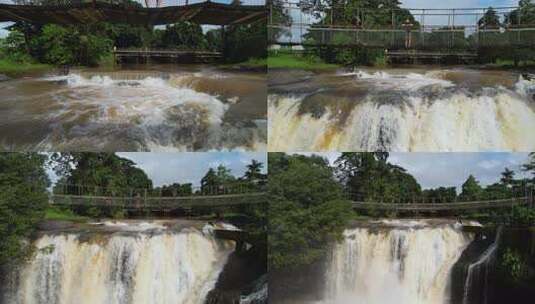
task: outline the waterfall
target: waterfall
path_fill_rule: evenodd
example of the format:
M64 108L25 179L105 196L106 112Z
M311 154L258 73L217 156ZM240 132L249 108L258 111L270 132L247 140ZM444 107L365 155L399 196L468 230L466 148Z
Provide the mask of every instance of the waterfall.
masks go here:
M428 225L419 221L410 221L398 225L376 228L369 227L349 229L344 232L344 241L335 246L327 268L326 279L326 289L324 297L324 303L346 304L353 303L380 304L390 303L407 304L438 304L449 303L449 280L451 269L463 251L471 241L471 237L461 231L455 225Z
M497 230L495 240L481 255L478 260L468 266L467 274L464 289L463 300L463 304L470 304L477 303L486 304L488 301L488 282L489 268L492 267L502 235L503 228L501 225ZM473 286L474 284L479 286L482 285L480 289L481 293L479 294L474 294ZM479 299L475 303L473 297L482 297Z
M535 149L535 139L529 131L535 129L535 108L531 100L535 87L535 83L521 79L511 89L500 86L467 89L431 75L412 74L396 76L385 73L367 74L361 72L356 74L355 87L366 86L365 93L340 96L328 91L305 95L301 94L289 95L270 94L268 98L269 124L269 147L270 151L444 151L476 151L489 150L530 151Z
M150 229L143 231L134 230L115 232L110 235L99 233L88 235L77 233L60 233L43 235L35 242L37 253L18 275L17 288L7 296L7 304L69 304L73 303L88 304L144 304L148 303L161 304L202 304L207 294L214 286L232 248L229 243L217 240L212 236L193 229L186 229L176 231Z

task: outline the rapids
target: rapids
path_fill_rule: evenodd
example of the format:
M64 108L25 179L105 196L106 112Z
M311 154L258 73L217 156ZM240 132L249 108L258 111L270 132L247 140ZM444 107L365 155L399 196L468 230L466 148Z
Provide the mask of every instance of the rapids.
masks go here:
M267 131L265 98L266 94L265 78L261 74L237 72L226 72L210 69L189 67L190 70L159 72L148 70L120 70L116 71L84 70L74 70L65 76L46 76L12 80L0 83L2 94L0 98L0 145L4 150L131 151L180 151L203 150L259 150L266 146Z

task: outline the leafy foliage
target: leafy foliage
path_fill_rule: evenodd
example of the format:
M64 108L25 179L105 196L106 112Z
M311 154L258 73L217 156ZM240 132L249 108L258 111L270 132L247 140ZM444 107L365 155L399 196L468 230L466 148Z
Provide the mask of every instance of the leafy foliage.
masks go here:
M27 242L23 241L34 231L36 223L44 217L45 208L48 202L47 189L49 182L47 175L44 169L44 165L46 157L42 155L34 153L0 153L0 266L7 263L11 263L28 255L31 249Z
M407 173L405 169L387 162L389 153L343 153L335 162L337 175L346 189L354 200L361 201L410 202L416 197L421 195L421 187L413 176Z
M463 184L462 187L462 191L459 197L461 201L474 201L479 199L482 197L483 189L473 175L470 175L467 179Z
M102 59L110 56L113 47L122 48L140 48L225 51L225 59L231 62L243 61L255 57L266 58L266 27L264 22L260 22L250 25L242 25L228 26L225 30L226 39L224 44L222 38L221 30L212 30L204 34L201 25L187 21L167 25L164 29L135 26L124 24L101 23L88 25L77 25L61 26L53 24L49 24L42 26L19 22L12 26L8 40L2 48L2 53L8 53L19 61L23 59L27 62L31 58L42 63L57 65L80 65L93 66L98 64Z
M352 213L351 206L348 201L344 200L342 190L338 182L334 179L333 172L325 159L317 156L290 156L278 153L270 153L269 158L269 170L270 174L268 184L270 197L269 214L269 232L268 241L270 249L268 262L271 266L279 269L296 267L309 264L324 256L331 241L340 239L344 228Z
M351 27L372 29L387 28L400 28L402 24L407 22L411 24L416 28L419 27L419 23L409 11L400 7L401 2L397 0L350 0L346 1L334 0L321 1L311 0L306 0L301 3L303 8L313 14L317 18L321 20L312 26L325 27L335 22L336 26L347 26ZM341 48L330 46L326 46L319 48L312 48L311 52L323 59L328 63L336 63L348 65L353 65L362 64L369 65L378 62L382 62L382 57L384 57L384 49L380 48ZM333 35L332 39L337 44L344 45L344 40L353 39L353 35L348 35L343 32L327 33ZM318 41L321 37L315 37L314 34L307 34L305 38Z
M51 162L57 175L60 177L57 187L63 187L55 190L68 194L93 194L123 196L132 196L137 191L141 191L152 188L152 181L148 177L144 171L136 167L134 162L128 159L122 158L112 153L98 153L74 152L72 153L54 153L51 157ZM78 186L83 184L83 188Z
M501 262L500 264L501 272L505 274L511 281L515 282L519 282L528 276L528 269L527 264L521 254L514 250L510 248L506 248L505 252L501 255Z

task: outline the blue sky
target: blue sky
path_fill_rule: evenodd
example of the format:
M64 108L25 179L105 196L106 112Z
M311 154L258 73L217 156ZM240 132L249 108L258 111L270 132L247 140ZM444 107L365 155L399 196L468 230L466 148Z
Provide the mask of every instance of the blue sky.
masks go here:
M488 185L498 181L501 173L506 166L517 173L517 177L527 177L526 173L520 171L522 164L526 163L528 157L528 153L390 153L389 162L399 165L404 168L415 177L423 188L433 188L441 186L449 186L460 187L470 174L474 175L483 185ZM327 157L332 164L340 154L340 153L314 153Z
M246 166L253 159L264 163L264 174L267 170L267 153L221 152L169 153L156 153L132 152L130 153L116 153L120 156L130 159L136 163L139 168L143 169L152 180L155 186L177 182L180 183L192 183L197 187L201 179L210 167L214 168L221 164L231 169L233 175L241 177L246 170ZM57 180L57 178L50 168L47 172L53 182Z

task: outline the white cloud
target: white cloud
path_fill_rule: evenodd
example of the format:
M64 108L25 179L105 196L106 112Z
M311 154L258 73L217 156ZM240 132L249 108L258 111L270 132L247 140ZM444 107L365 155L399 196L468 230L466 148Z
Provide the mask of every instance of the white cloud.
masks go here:
M459 188L471 173L478 179L482 185L488 185L499 181L501 172L507 167L516 172L516 177L529 177L526 173L521 171L521 165L527 161L528 153L390 153L389 162L400 166L406 169L410 174L414 176L423 188L435 188L441 186L455 187ZM332 165L341 153L299 153L306 155L317 154L326 157Z
M174 183L191 183L195 186L199 185L201 179L210 167L216 167L220 164L223 164L230 169L232 174L237 177L242 176L246 170L246 165L250 163L252 159L259 161L264 164L263 172L267 172L267 153L259 153L221 152L169 153L121 152L116 155L130 159L149 176L155 186ZM58 178L52 169L47 168L47 173L53 184Z
M477 165L482 168L485 169L489 170L501 166L499 165L503 165L505 163L495 160L482 160L484 161L480 161Z

